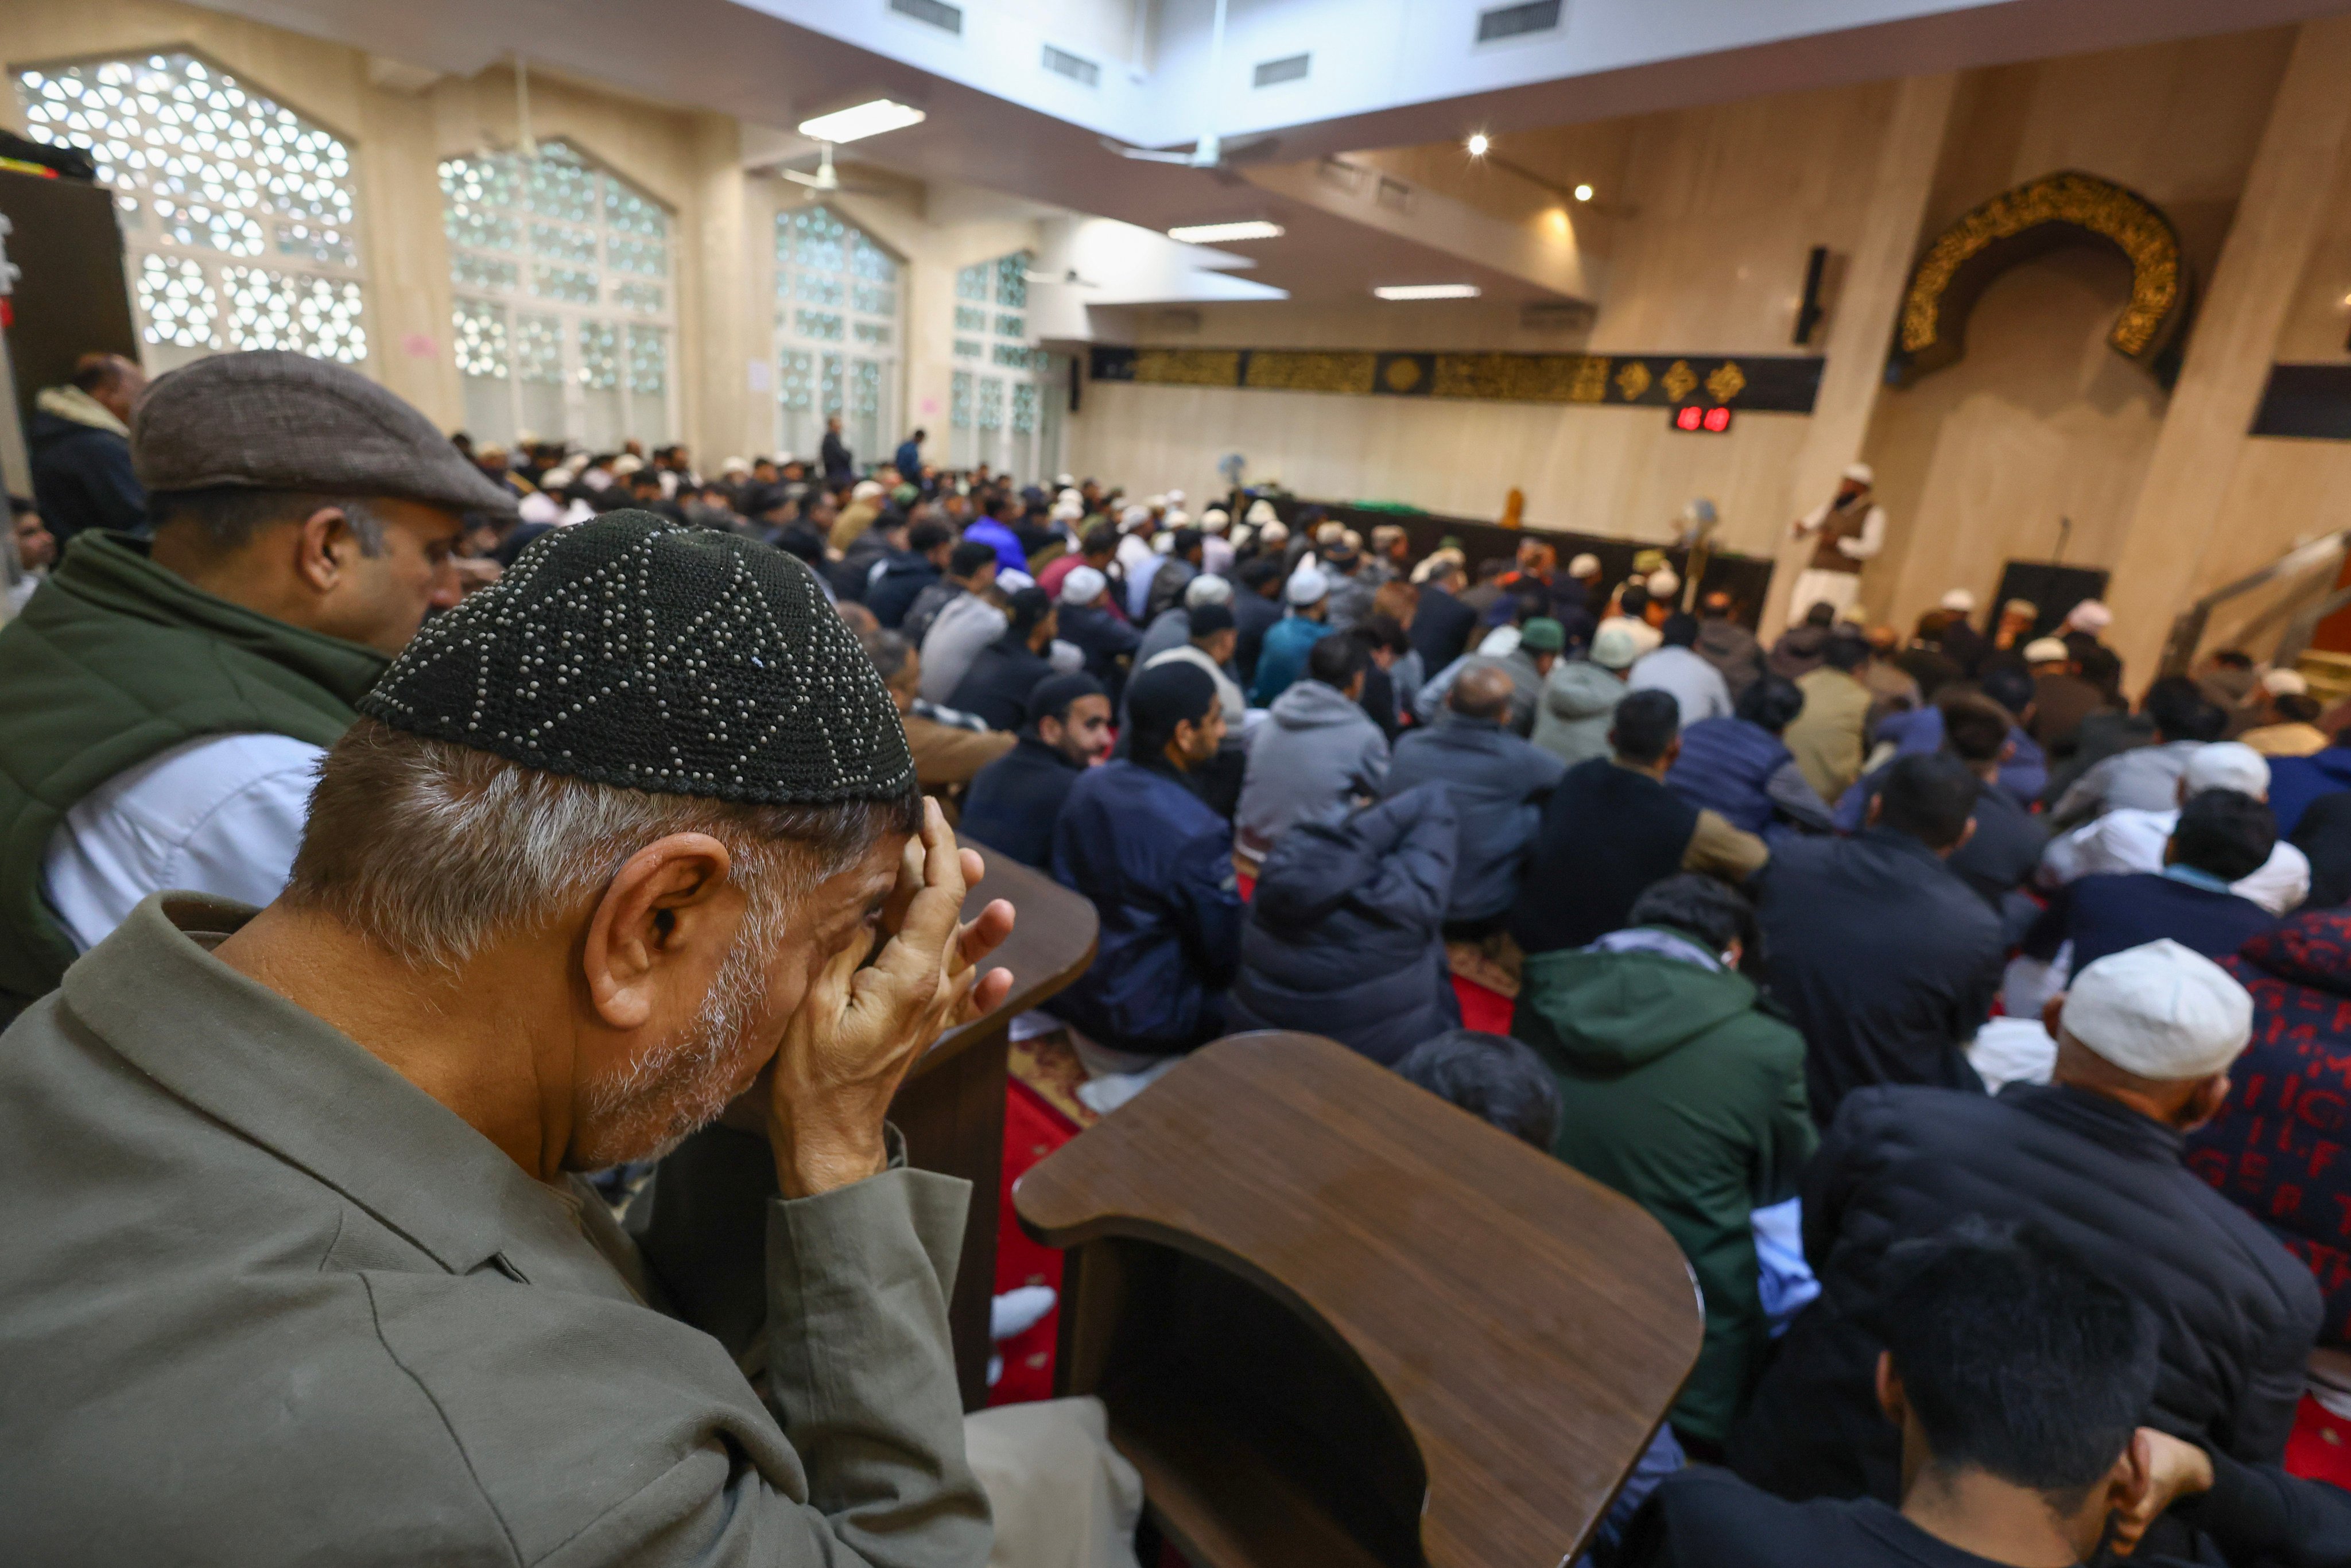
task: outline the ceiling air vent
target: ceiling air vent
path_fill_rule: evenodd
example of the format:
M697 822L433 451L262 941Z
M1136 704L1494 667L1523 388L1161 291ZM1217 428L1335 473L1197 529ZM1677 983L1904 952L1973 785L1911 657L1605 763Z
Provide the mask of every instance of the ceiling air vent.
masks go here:
M1565 0L1530 0L1526 3L1505 5L1481 11L1478 16L1477 42L1484 43L1558 30L1562 18Z
M1259 89L1305 78L1309 74L1311 53L1301 54L1259 63L1254 68L1253 86Z
M959 37L963 28L963 12L961 8L940 0L888 0L888 8L895 14Z
M1042 66L1050 72L1061 75L1088 88L1098 88L1100 78L1100 68L1097 63L1047 44L1042 47Z

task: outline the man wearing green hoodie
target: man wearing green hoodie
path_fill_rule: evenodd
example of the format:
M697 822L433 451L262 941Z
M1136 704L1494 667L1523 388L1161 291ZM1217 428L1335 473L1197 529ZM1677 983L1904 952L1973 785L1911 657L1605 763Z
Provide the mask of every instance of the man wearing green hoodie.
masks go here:
M1510 1030L1542 1057L1560 1082L1563 1110L1552 1151L1567 1164L1635 1199L1667 1228L1687 1257L1702 1291L1707 1322L1701 1355L1670 1417L1684 1441L1719 1448L1761 1371L1768 1338L1750 1214L1796 1195L1800 1172L1818 1143L1805 1092L1803 1040L1795 1030L1761 1009L1756 988L1736 971L1754 938L1754 913L1743 896L1710 876L1684 873L1651 885L1632 906L1627 926L1586 947L1529 956Z

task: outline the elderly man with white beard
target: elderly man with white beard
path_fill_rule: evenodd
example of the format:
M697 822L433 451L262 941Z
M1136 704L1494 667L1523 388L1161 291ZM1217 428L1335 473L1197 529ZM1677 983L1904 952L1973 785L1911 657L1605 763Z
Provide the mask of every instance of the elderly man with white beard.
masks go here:
M883 1114L906 1069L943 1030L1001 1003L1010 977L975 967L1011 929L1008 904L957 922L977 864L921 797L893 704L801 564L742 538L624 512L547 537L499 583L431 622L359 706L362 718L324 759L289 886L265 909L170 892L150 898L1 1037L0 1503L12 1562L736 1563L977 1568L990 1550L987 1503L967 1466L945 1310L967 1208L967 1184L907 1167ZM713 1338L666 1313L664 1283L576 1174L655 1155L747 1094L763 1111L780 1197L767 1203L764 1395Z

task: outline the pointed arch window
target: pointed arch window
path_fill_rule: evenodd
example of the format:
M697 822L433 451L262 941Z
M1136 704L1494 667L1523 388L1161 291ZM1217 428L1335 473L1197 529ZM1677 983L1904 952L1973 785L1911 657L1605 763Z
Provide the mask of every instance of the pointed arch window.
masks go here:
M1056 394L1064 363L1037 345L1028 313L1030 252L1021 251L960 268L956 278L952 348L955 362L950 408L950 457L958 468L983 463L1027 481L1046 482L1060 462L1061 404Z
M774 240L778 451L808 459L816 455L828 415L841 415L844 437L861 466L885 461L902 436L904 263L878 240L828 207L804 204L776 214Z
M150 371L159 371L225 350L285 349L360 366L370 356L353 150L348 141L200 55L180 49L17 69L15 81L27 128L37 139L86 148L98 162L99 181L116 192L132 296Z
M521 435L564 438L605 451L632 437L652 445L674 439L676 426L674 215L669 208L563 141L540 142L536 158L499 151L447 159L438 166L453 284L453 344L464 390L466 427L478 440L510 443Z

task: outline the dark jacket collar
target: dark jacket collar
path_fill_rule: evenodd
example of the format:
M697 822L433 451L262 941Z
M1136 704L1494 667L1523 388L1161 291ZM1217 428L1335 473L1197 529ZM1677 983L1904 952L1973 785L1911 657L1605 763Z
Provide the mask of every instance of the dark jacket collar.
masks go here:
M1897 829L1870 825L1854 836L1854 841L1886 852L1907 854L1948 872L1947 860L1917 838Z
M2117 1153L2152 1162L2178 1164L2183 1156L2186 1138L2182 1134L2109 1098L2064 1084L2030 1084L2019 1082L2007 1085L1999 1099L2037 1118L2074 1132Z
M1072 761L1065 753L1041 741L1030 728L1025 727L1019 732L1015 751L1033 763L1049 761L1072 772L1083 772L1087 765Z
M303 1169L405 1236L454 1273L466 1272L499 1252L509 1235L559 1249L576 1244L578 1227L567 1196L532 1177L480 1133L334 1028L212 956L213 942L240 927L255 912L242 904L186 894L159 894L141 902L117 931L68 971L62 986L64 1007L128 1062L193 1107Z

